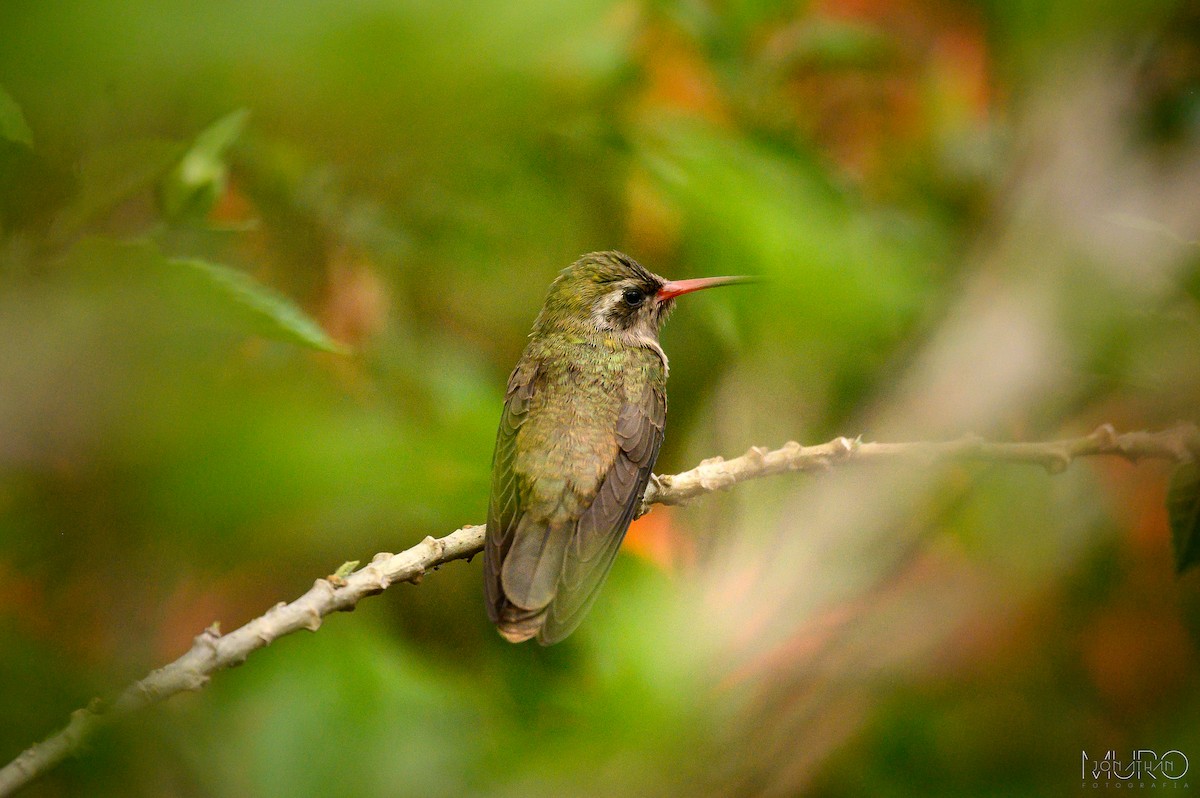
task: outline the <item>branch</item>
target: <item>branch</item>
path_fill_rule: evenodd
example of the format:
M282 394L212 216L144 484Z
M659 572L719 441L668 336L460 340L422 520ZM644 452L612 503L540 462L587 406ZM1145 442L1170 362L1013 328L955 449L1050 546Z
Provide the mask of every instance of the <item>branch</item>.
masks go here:
M421 543L397 554L380 553L366 566L343 578L339 575L318 579L310 590L290 603L280 603L260 617L223 636L216 623L199 634L186 654L129 686L111 700L94 699L88 707L74 711L67 726L29 748L0 770L0 798L6 797L43 774L79 748L99 728L183 691L202 689L215 672L240 664L254 651L300 629L317 630L326 614L353 609L361 599L381 592L397 582L419 583L426 572L455 559L470 559L483 548L484 525L467 525L442 538L426 537ZM1161 431L1118 434L1107 424L1087 436L1047 442L997 443L970 436L947 442L874 443L842 438L807 448L793 441L775 450L755 446L735 459L712 458L683 473L654 477L644 494L641 515L655 504L681 505L693 498L746 481L785 472L826 470L840 464L915 458L922 461L953 460L1036 464L1058 474L1079 456L1116 455L1134 462L1146 458L1183 462L1200 457L1200 429L1190 423Z
M884 443L866 442L839 437L827 443L808 447L792 441L775 450L752 446L744 455L731 460L716 457L702 461L697 467L674 476L657 476L652 479L643 499L642 515L654 504L680 504L705 493L728 488L741 482L790 471L821 471L849 462L874 462L908 458L925 461L950 460L1032 464L1044 467L1051 474L1061 473L1078 457L1105 455L1119 456L1133 462L1143 459L1161 459L1182 462L1200 458L1200 430L1193 424L1182 424L1163 431L1118 433L1106 423L1087 436L1056 441L1003 443L986 441L976 436L965 436L954 441Z

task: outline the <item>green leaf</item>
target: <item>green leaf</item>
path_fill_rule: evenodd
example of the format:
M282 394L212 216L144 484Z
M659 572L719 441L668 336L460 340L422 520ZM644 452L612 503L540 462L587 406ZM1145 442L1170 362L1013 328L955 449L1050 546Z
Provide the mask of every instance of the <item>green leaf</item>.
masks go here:
M19 106L4 89L0 87L0 139L16 142L32 148L33 144L32 133Z
M1200 466L1195 461L1179 465L1172 475L1167 494L1167 507L1175 555L1177 573L1181 574L1191 567L1200 563Z
M228 182L228 168L225 158L227 152L243 131L248 114L247 109L239 109L221 118L202 131L171 173L164 180L161 196L164 213L170 219L195 219L204 217L224 192Z
M244 272L223 265L195 259L171 259L166 262L173 268L189 270L202 279L205 284L232 304L232 308L245 318L252 332L270 338L306 346L323 351L345 353L345 349L335 342L320 326L287 297L262 284Z
M153 244L145 241L123 242L106 239L88 239L75 247L68 257L66 267L76 275L97 284L128 282L130 295L140 289L157 310L169 312L174 324L231 330L330 352L345 351L312 319L288 298L241 271L224 265L196 259L168 258Z
M47 222L74 190L74 181L67 171L48 161L40 154L34 151L32 134L19 106L4 89L0 86L0 234L16 229L37 227Z

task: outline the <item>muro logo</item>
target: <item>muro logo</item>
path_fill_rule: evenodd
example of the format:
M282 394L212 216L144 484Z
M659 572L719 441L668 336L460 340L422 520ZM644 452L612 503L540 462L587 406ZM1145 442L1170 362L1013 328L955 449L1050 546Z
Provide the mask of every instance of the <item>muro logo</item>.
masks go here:
M1191 787L1185 780L1189 767L1188 757L1180 751L1173 749L1160 754L1152 750L1133 750L1129 759L1121 759L1115 750L1109 750L1099 758L1090 757L1087 751L1082 752L1081 776L1084 788L1119 788L1132 789L1161 788L1174 789Z

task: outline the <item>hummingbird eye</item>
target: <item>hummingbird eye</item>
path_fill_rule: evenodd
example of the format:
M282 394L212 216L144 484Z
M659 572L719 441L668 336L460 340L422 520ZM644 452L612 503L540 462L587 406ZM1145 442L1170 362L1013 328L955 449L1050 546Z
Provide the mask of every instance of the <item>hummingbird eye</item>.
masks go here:
M646 296L641 290L634 288L626 288L623 292L622 298L625 304L631 308L635 308L641 305L645 300Z

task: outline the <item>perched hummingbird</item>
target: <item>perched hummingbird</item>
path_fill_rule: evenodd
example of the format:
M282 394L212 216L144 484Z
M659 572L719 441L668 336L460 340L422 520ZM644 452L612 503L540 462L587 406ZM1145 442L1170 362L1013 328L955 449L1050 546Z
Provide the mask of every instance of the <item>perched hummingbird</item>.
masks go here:
M659 329L679 295L746 279L730 276L667 282L619 251L589 253L562 271L553 282L521 358L510 377L496 443L484 554L485 591L489 616L504 638L517 643L535 636L543 646L563 640L580 624L608 573L646 487L664 435L668 362L658 340Z

